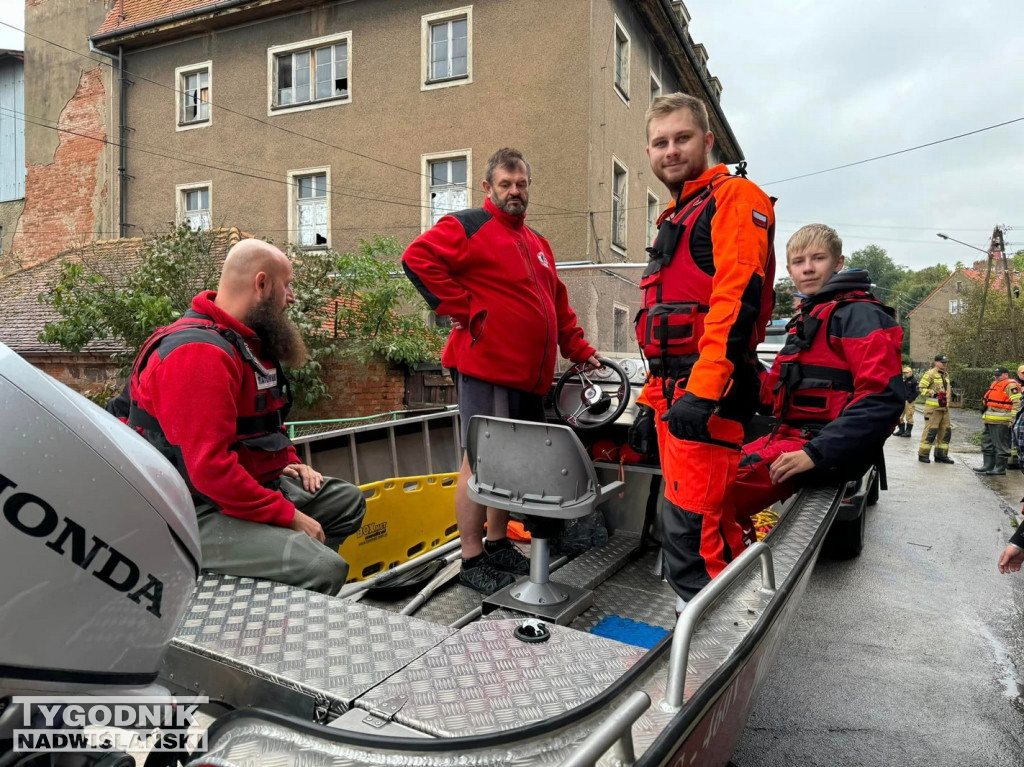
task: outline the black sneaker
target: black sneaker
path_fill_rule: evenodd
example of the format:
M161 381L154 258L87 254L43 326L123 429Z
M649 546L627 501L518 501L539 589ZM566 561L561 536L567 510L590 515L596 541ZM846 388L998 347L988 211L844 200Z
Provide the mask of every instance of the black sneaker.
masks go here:
M516 576L511 573L503 571L497 568L485 557L468 569L464 564L460 573L460 582L465 585L485 595L489 595L516 582Z
M530 571L530 560L521 553L518 548L507 542L507 543L496 551L489 552L485 546L484 556L488 563L499 570L516 575L528 575Z

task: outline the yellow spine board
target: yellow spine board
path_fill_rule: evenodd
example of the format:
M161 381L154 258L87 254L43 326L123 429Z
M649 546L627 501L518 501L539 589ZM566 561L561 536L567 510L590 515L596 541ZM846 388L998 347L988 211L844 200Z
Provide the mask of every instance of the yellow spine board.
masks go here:
M458 537L455 515L455 492L458 472L423 476L394 478L359 486L366 499L366 511L361 528L339 547L338 552L350 565L348 582L361 581L381 571L389 569Z

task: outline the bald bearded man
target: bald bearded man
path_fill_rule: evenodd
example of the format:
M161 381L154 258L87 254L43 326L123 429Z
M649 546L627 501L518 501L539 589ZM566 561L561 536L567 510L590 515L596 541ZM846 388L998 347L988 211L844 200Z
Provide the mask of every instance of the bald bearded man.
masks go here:
M366 505L359 488L336 478L326 477L301 462L282 425L292 401L281 363L300 367L307 353L298 330L285 313L294 300L291 284L294 274L289 258L276 247L253 238L233 245L225 260L217 291L206 291L193 298L191 310L174 324L157 330L145 343L135 361L127 388L127 421L168 458L189 484L197 513L204 570L233 575L264 578L333 595L345 584L349 566L337 553L337 547L360 526Z

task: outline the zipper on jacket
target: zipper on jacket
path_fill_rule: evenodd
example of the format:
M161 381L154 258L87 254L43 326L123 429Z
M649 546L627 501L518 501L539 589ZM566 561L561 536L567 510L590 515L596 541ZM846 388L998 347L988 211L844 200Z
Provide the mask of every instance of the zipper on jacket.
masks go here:
M546 360L547 350L550 340L550 321L533 264L529 256L528 248L525 244L525 235L521 240L517 238L517 245L526 262L535 286L535 291L542 308L545 319L545 327L546 331L541 365L538 370L538 375L533 389L535 390L542 382L544 361Z

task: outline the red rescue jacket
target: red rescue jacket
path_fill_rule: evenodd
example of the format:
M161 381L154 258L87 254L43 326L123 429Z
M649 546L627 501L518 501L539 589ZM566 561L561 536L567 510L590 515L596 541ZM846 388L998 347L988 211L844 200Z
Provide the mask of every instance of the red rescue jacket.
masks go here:
M289 526L294 516L294 506L279 492L265 486L279 477L285 466L300 461L282 426L291 402L281 365L263 355L256 334L214 305L215 291L207 291L193 298L192 311L173 324L157 330L139 351L129 383L131 406L127 423L138 430L171 461L188 483L194 498L211 502L225 514L253 521Z
M806 429L812 437L805 449L820 469L836 469L857 456L865 456L885 442L905 405L901 355L902 331L887 308L866 290L871 284L866 272L857 270L836 274L818 293L804 301L796 317L789 323L787 339L763 384L762 400L772 405L775 417L786 426Z
M434 312L452 317L463 329L452 331L442 357L442 364L478 379L523 391L544 394L550 389L556 361L556 343L563 356L581 363L596 352L587 342L568 301L566 288L557 275L552 250L548 241L524 224L523 218L506 214L486 199L482 209L465 210L444 217L433 227L419 236L403 254L403 269Z

